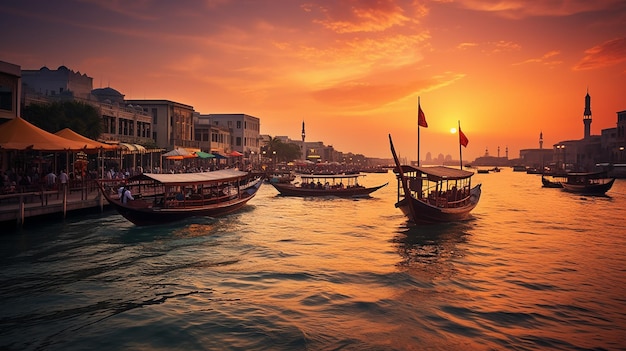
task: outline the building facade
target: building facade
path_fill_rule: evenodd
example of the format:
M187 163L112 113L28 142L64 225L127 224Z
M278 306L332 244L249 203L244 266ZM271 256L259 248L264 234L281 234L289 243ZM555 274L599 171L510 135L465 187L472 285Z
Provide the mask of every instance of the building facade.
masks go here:
M169 150L177 148L184 148L192 150L200 150L200 143L194 139L194 109L192 106L167 100L125 100L126 104L132 106L139 106L145 112L152 117L152 129L151 127L152 138L155 142L157 147Z
M71 70L64 66L60 66L57 70L51 70L45 66L38 70L21 70L23 88L26 92L47 97L53 97L64 96L70 98L89 100L93 85L93 79L85 74Z
M22 85L21 78L21 70L20 66L6 62L0 60L0 121L5 120L13 119L20 116L20 101Z
M229 131L231 136L230 145L231 151L237 151L243 154L245 159L249 159L259 154L261 145L260 132L260 119L256 117L245 114L209 114L202 117L208 119L211 125L221 128L225 131Z
M124 96L116 90L108 87L92 90L92 95L98 103L93 105L99 109L103 125L101 140L109 142L116 141L127 143L154 146L152 135L152 117L148 114L139 106L125 105Z
M213 153L228 154L231 150L232 136L229 129L225 127L213 124L212 124L208 115L203 115L197 114L194 118L194 126L195 140L199 142L199 146L202 151Z

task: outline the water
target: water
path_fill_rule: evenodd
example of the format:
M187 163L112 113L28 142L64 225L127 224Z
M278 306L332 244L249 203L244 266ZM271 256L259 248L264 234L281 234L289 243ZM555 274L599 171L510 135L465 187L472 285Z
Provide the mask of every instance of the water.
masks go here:
M392 173L367 175L363 184L391 183L367 199L311 199L281 197L267 184L242 212L215 220L197 219L159 227L135 227L114 212L25 227L22 231L0 234L0 350L90 350L94 349L165 350L626 350L626 239L623 220L626 216L626 180L618 180L606 197L585 197L542 188L539 176L505 170L499 173L475 175L474 182L483 182L483 195L469 222L406 229L403 214L394 207L396 184Z

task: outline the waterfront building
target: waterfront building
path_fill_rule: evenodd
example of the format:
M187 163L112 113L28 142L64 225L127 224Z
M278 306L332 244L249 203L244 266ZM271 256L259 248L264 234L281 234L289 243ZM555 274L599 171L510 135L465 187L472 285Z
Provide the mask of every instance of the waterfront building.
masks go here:
M213 153L228 154L231 150L232 136L230 130L223 126L212 124L208 115L201 115L197 113L194 116L194 139L199 142L199 146L202 151Z
M547 167L554 164L554 153L552 149L543 149L543 134L544 133L540 132L539 139L539 149L520 149L520 158L516 162L520 165L533 168L540 169Z
M602 148L602 139L601 135L591 135L592 116L591 107L591 98L588 91L585 96L585 104L583 114L583 138L578 140L566 140L553 144L553 158L557 164L557 168L563 170L589 171L594 169L598 163L603 162L607 155L603 155Z
M93 85L93 79L85 74L68 69L66 66L60 66L55 70L50 70L48 67L44 66L38 70L22 70L22 82L24 91L33 94L46 97L65 97L71 99L76 98L78 99L89 100Z
M199 142L194 139L194 121L193 123L194 109L192 106L168 100L124 100L127 105L138 107L152 117L152 137L157 147L169 150L177 148L182 148L199 151Z
M120 142L125 144L148 145L153 145L152 124L152 117L148 114L139 106L134 106L129 104L125 104L124 95L111 87L92 89L92 95L98 103L93 105L98 108L102 119L103 127L100 139L106 142Z
M0 123L20 116L20 105L21 89L22 85L21 80L21 70L20 66L6 62L0 60Z
M249 115L238 113L230 114L216 114L200 115L198 120L208 119L209 123L217 128L215 130L218 138L221 130L230 132L230 150L242 153L245 160L249 162L259 154L261 146L260 129L260 118Z

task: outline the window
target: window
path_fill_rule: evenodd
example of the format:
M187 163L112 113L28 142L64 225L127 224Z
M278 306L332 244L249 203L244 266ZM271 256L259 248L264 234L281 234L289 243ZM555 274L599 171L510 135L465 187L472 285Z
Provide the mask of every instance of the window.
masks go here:
M241 129L241 121L238 121L236 122L237 126L236 128L238 129Z
M0 86L0 109L3 110L9 111L13 111L13 106L12 102L13 98L12 91L10 90L6 87Z
M237 146L241 146L242 141L241 137L237 137L236 140L236 144Z

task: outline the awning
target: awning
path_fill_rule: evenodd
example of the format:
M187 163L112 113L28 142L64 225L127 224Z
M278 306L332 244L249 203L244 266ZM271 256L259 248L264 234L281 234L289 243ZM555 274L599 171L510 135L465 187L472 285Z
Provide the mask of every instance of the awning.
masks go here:
M212 152L212 154L216 157L214 158L221 159L226 159L227 157L216 152Z
M119 145L122 149L127 151L134 152L145 153L146 151L145 147L141 145L135 144L123 143L119 143Z
M195 154L198 157L202 159L213 158L217 157L216 156L210 153L205 152L201 151L196 151Z
M243 156L243 154L235 150L233 151L232 152L228 154L228 156L237 157Z

